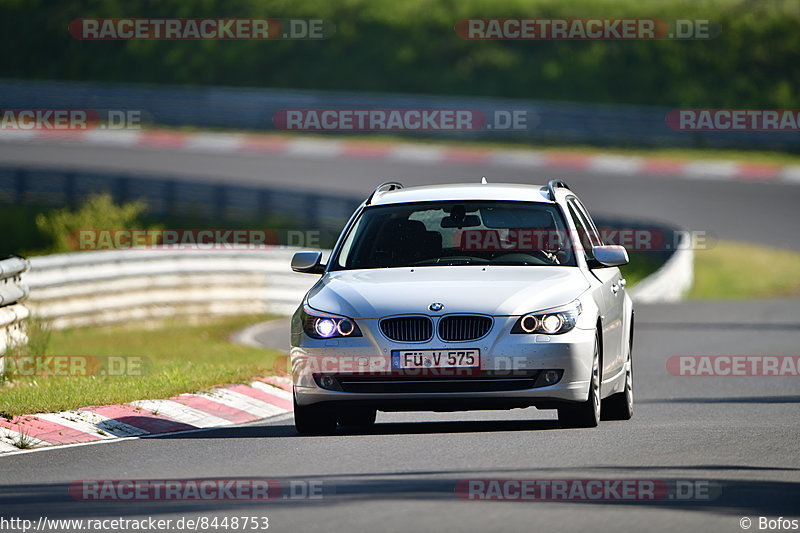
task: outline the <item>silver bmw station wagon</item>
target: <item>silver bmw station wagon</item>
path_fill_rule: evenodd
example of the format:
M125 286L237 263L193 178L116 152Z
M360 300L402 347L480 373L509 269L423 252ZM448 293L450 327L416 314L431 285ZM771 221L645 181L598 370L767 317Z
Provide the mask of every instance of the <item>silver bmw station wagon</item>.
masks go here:
M595 427L601 419L630 419L633 411L632 373L633 307L618 266L629 262L624 247L604 244L594 223L578 197L560 180L551 180L547 186L484 183L403 188L399 183L383 183L356 209L324 265L321 252L298 252L292 259L292 270L322 276L306 295L292 318L291 347L295 426L300 433L329 434L340 426L368 426L376 421L376 411L450 411L523 408L557 409L563 427Z

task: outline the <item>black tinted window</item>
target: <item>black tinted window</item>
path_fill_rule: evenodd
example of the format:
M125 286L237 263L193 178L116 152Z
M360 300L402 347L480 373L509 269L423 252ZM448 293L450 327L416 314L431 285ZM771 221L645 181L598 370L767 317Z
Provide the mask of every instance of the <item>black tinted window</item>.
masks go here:
M338 256L333 264L333 269L359 269L392 267L487 264L496 265L575 266L574 253L568 243L567 230L559 210L554 205L525 202L476 202L447 202L404 204L371 207L366 209L349 233Z

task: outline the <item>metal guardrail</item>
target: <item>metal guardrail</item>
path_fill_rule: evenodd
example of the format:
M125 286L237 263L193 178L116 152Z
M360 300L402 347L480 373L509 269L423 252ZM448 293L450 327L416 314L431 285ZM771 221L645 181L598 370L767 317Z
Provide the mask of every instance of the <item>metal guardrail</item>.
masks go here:
M22 275L29 267L29 262L23 258L14 257L0 261L0 356L10 347L27 341L23 322L29 315L29 311L23 303L29 293L29 289L21 280Z
M241 314L265 314L288 315L293 313L306 291L317 281L317 277L291 272L289 265L295 248L266 248L262 249L193 250L181 249L138 249L80 252L30 258L30 270L24 274L23 281L32 289L27 303L33 314L49 322L53 328L92 326L127 321L157 321L176 316L190 317ZM635 301L645 303L679 300L692 284L692 249L682 248L659 253L665 262L660 269L640 282L630 293Z
M414 132L418 136L497 140L501 138L511 138L527 142L588 144L606 146L733 148L796 150L800 145L800 136L779 132L715 132L709 131L683 132L670 129L664 120L670 109L664 107L578 103L513 99L324 91L219 87L154 86L131 84L0 79L0 102L7 109L43 108L48 109L140 110L157 125L266 130L276 129L272 119L277 110L288 109L464 109L479 110L491 117L496 110L523 110L528 118L528 129L514 131L494 129L455 133L435 132Z
M685 235L678 247L672 254L668 256L665 262L658 270L639 282L630 291L631 298L638 303L652 303L675 302L682 300L691 288L694 280L694 251L686 242L687 238Z
M289 267L291 257L295 250L286 248L259 249L198 250L164 249L139 249L81 252L30 258L31 269L23 276L31 291L28 301L32 313L49 322L54 329L107 324L128 321L157 321L176 316L188 317L241 314L291 314L317 277L292 273Z
M204 217L213 221L260 220L266 215L286 218L295 226L319 229L338 229L364 199L310 191L295 191L270 187L244 186L221 183L209 183L193 179L166 178L155 175L114 172L80 171L5 165L0 165L0 204L55 206L76 205L91 194L105 191L111 193L118 203L134 200L146 201L149 214L157 217L188 216L194 219Z

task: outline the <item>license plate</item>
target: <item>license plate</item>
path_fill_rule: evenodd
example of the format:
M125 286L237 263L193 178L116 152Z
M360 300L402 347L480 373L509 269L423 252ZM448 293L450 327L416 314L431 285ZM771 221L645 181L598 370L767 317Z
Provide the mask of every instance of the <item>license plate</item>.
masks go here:
M477 349L461 349L459 350L396 350L392 351L392 369L441 368L480 367L480 351Z

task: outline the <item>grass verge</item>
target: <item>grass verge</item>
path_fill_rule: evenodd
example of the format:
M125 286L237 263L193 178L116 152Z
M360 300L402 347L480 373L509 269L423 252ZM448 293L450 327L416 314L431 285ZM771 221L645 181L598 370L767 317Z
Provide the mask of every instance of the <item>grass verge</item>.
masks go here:
M695 251L694 283L688 297L692 299L742 299L788 297L800 297L800 253L792 251L757 245L728 241L720 241L712 249Z
M628 289L632 288L635 284L654 272L663 264L663 261L654 254L647 252L629 251L628 253L630 262L620 268L622 275L626 279Z
M193 325L183 322L173 321L154 329L120 326L51 331L49 345L43 350L40 342L35 355L80 355L143 358L142 375L48 376L23 377L7 376L0 384L0 412L4 416L60 411L93 405L111 404L143 399L167 398L180 393L194 392L218 385L247 382L254 376L272 374L273 363L280 354L275 351L232 344L227 340L233 332L252 323L264 320L263 316L243 316L218 319L204 325ZM127 359L131 375L138 373L137 366L129 364L136 359Z

